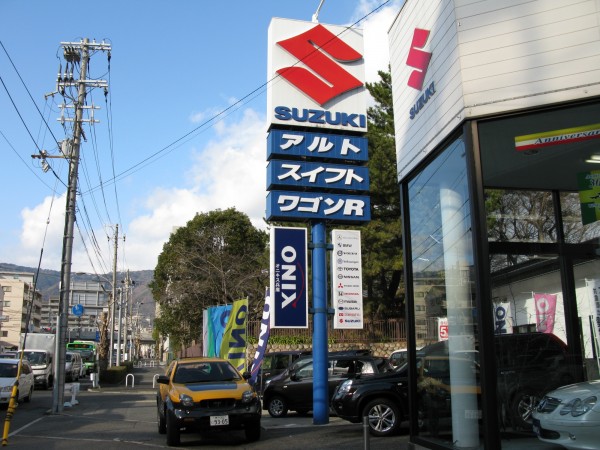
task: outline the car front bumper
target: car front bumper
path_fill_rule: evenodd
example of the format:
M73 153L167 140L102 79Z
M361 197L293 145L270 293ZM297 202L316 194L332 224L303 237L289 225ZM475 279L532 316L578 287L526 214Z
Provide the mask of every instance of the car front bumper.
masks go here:
M261 405L259 401L256 401L247 405L226 409L204 408L195 407L190 409L186 408L181 408L176 405L171 413L175 416L179 424L180 428L195 430L245 429L249 426L260 426L261 412ZM222 423L225 416L227 424Z

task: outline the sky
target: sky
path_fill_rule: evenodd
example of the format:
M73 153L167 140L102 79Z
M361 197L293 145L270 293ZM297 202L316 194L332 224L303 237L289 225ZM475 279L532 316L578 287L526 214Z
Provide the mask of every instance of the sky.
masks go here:
M100 88L92 89L86 101L94 107L94 125L85 124L79 169L76 223L73 243L71 271L104 274L113 271L115 229L118 224L117 270L153 270L163 247L174 228L183 226L198 213L234 208L246 214L257 228L266 230L266 136L267 30L272 17L311 21L322 0L242 0L220 1L167 0L80 2L68 8L45 0L1 0L0 5L0 189L2 193L0 224L0 262L56 270L61 270L68 168L64 158L48 158L51 169L44 173L40 160L30 156L45 151L54 156L59 154L56 142L71 136L70 127L61 125L63 96L54 93L60 64L65 68L61 42L80 42L83 38L111 44L110 63L106 51L91 55L89 77L108 82L108 96ZM318 17L319 23L363 28L366 82L379 82L378 70L387 70L389 62L387 31L401 8L402 0L323 0Z

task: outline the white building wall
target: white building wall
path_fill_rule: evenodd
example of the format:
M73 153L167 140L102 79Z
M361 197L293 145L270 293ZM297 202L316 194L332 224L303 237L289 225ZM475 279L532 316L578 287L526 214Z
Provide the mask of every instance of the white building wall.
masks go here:
M456 127L465 119L600 95L600 0L433 0L429 1L407 0L389 31L398 168L400 180ZM407 80L413 70L406 63L415 27L430 30L430 36L424 50L432 53L423 89L435 82L435 93L413 120L409 118L409 110L423 93L407 86Z

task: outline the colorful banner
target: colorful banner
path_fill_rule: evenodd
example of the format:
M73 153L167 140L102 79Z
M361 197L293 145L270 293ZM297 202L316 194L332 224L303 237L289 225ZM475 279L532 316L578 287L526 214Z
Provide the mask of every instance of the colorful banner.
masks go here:
M246 335L248 304L248 299L234 301L225 330L222 337L222 341L219 354L221 358L229 360L241 374L246 370L246 350L247 340Z
M547 333L553 333L554 329L555 313L556 309L557 295L553 294L538 294L534 293L534 298L536 314L536 319L537 331Z
M223 336L232 307L232 305L221 305L208 308L208 330L207 337L208 343L206 348L205 355L211 357L219 356L219 350L221 346Z
M255 385L259 371L263 361L264 356L267 346L270 333L270 290L267 286L266 290L265 301L261 323L258 345L256 350L251 368L251 373L250 384Z
M554 145L564 144L583 141L600 138L600 124L591 124L589 125L550 131L520 136L515 136L515 149L518 151L526 151Z

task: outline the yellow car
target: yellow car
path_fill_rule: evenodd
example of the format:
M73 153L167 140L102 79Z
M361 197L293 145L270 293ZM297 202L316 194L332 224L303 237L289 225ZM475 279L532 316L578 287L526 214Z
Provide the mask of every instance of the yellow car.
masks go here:
M166 434L168 446L176 446L180 444L180 431L231 430L244 430L248 441L260 440L261 428L261 404L256 392L249 384L250 372L245 372L242 376L227 359L200 357L175 360L169 365L165 375L158 376L157 408L158 428L159 434Z

